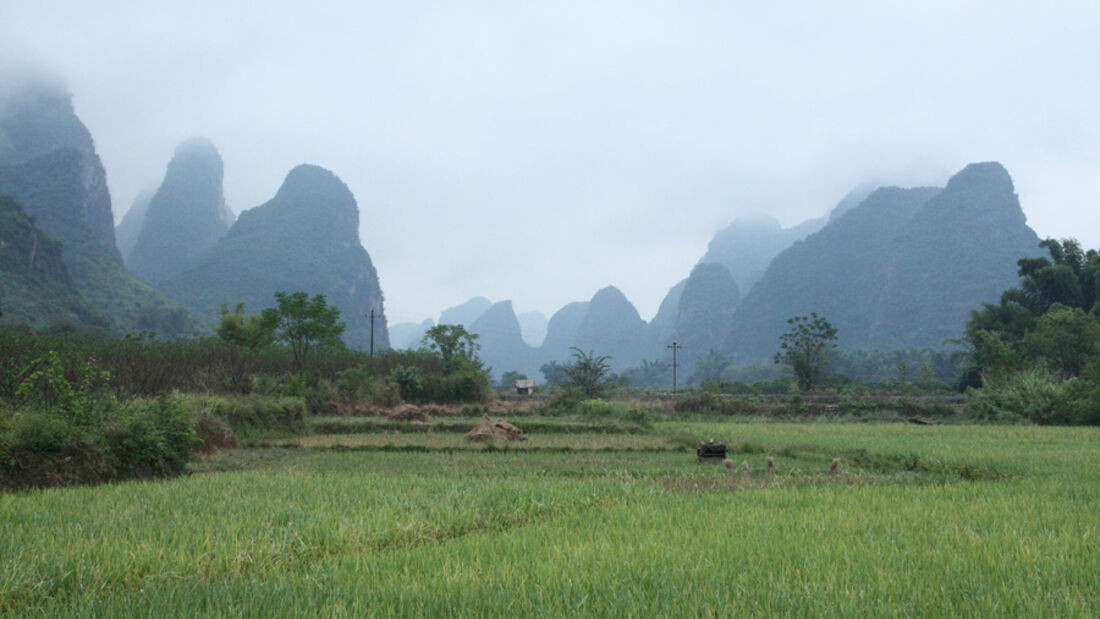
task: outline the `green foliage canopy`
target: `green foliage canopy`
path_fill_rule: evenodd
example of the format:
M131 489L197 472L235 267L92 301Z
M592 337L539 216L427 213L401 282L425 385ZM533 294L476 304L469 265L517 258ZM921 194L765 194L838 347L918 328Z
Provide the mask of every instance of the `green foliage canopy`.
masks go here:
M1049 257L1025 258L1018 261L1020 286L1003 292L1000 304L987 303L972 312L966 327L966 341L970 348L969 366L963 380L971 386L978 386L985 378L1017 370L1024 363L1044 363L1053 371L1067 378L1080 375L1088 358L1100 349L1100 302L1100 254L1095 250L1084 251L1075 239L1046 239L1039 245L1048 251Z
M275 335L275 339L288 345L292 350L295 368L299 371L303 369L308 355L312 347L317 346L343 347L340 336L345 329L345 324L339 321L340 311L337 307L328 305L324 295L316 295L311 298L304 292L287 293L278 291L275 296L278 305L277 312L278 321Z
M245 303L239 302L231 312L226 304L221 305L219 325L216 330L216 335L225 342L248 349L257 349L271 345L274 339L274 333L279 323L279 315L277 310L271 309L265 310L260 314L246 316L244 312Z
M806 391L812 390L815 385L820 385L826 376L830 350L836 347L837 331L825 318L818 316L816 312L811 312L810 316L796 316L786 320L791 329L780 337L780 351L775 356L774 361L778 364L786 364L791 368L800 389Z
M574 361L570 364L561 367L567 378L567 387L575 389L588 398L599 398L607 392L612 385L609 376L611 367L609 362L611 357L603 355L596 356L592 351L586 352L573 346L573 353Z
M443 359L444 363L449 365L461 359L477 361L477 352L480 347L477 341L479 334L469 333L464 326L456 324L439 324L428 330L422 339L422 344L429 350L439 355Z

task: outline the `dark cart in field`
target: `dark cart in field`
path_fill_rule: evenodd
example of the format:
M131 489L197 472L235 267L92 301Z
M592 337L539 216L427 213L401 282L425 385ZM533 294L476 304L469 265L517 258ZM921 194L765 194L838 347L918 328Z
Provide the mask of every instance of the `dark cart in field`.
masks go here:
M724 461L727 456L727 448L725 444L719 444L712 442L700 444L697 450L698 463L719 463Z

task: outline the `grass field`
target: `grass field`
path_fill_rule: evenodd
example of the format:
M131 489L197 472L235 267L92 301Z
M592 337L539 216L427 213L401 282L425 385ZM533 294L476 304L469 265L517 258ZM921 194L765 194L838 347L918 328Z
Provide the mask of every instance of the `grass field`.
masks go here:
M216 452L196 462L191 477L0 496L0 614L68 616L574 616L711 616L754 615L845 616L1098 616L1100 606L1100 429L1072 428L686 422L660 422L649 433L559 430L548 422L525 442L476 448L441 430L403 432L391 426L309 437L280 446ZM737 470L696 464L688 443L710 437L730 443ZM834 456L842 459L841 475L824 475ZM775 456L776 474L765 474L767 455ZM748 462L752 479L741 481L740 462Z

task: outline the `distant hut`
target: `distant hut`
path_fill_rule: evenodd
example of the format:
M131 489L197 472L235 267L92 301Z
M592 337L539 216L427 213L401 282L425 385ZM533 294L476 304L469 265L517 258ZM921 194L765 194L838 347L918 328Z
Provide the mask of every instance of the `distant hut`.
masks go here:
M534 392L535 382L533 379L521 379L515 381L515 390L518 395L529 395Z

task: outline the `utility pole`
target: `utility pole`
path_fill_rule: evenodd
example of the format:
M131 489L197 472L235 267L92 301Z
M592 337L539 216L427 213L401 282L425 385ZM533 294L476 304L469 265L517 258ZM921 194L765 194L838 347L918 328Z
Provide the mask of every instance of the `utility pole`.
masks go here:
M665 347L672 350L673 354L672 371L673 369L673 393L676 393L677 389L677 370L678 366L677 359L677 351L682 348L676 341Z
M374 308L372 308L369 315L370 319L370 356L373 360L374 348L374 330L375 312Z

